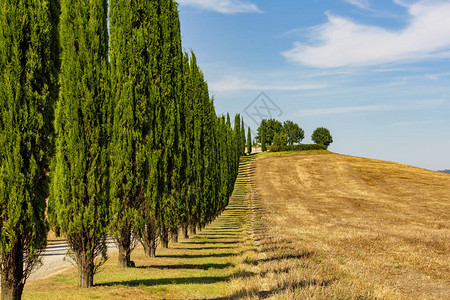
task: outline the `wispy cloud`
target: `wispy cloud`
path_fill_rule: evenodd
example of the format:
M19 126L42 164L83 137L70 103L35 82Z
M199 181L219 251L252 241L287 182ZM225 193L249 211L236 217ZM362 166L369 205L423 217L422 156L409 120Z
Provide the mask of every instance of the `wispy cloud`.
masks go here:
M438 80L442 78L440 77L445 77L450 76L450 72L444 72L444 73L428 74L425 75L425 77L427 77L429 79L434 80Z
M407 102L385 105L370 105L358 106L336 107L329 108L307 109L301 110L294 114L299 117L303 117L307 116L311 117L327 115L334 115L347 114L367 112L381 112L390 111L413 110L424 109L437 107L443 103L443 101L439 99L435 99L431 100L419 101L411 102Z
M346 2L357 7L361 9L369 9L370 5L369 1L367 0L344 0L344 2Z
M256 4L249 1L235 0L179 0L178 2L182 5L186 5L195 6L202 9L209 10L217 12L226 14L243 13L261 13L261 11Z
M440 124L447 122L449 122L445 120L427 120L423 121L414 121L396 122L391 124L390 126L393 127L407 127L423 125Z
M328 22L311 29L312 40L307 43L295 43L294 48L282 53L289 60L310 66L321 68L328 68L348 66L359 66L383 64L388 62L413 61L438 57L449 57L450 43L450 0L423 0L412 3L401 0L395 0L396 4L408 7L409 25L402 30L396 31L388 30L381 27L360 24L346 18L337 16L327 13Z
M246 80L239 77L232 76L228 76L218 81L213 82L209 84L210 90L216 92L223 92L238 91L251 90L262 91L260 90L269 91L292 91L309 90L322 89L327 87L327 85L322 83L300 84L296 83L280 82L273 82L269 83L250 81L252 80Z

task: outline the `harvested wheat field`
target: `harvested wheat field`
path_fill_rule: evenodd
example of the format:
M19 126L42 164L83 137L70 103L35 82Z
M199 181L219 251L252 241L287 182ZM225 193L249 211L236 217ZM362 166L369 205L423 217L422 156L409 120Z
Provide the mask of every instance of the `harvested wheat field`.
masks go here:
M254 259L253 270L243 262L241 271L259 275L236 279L235 284L246 288L248 298L264 296L289 299L320 298L450 299L450 175L393 163L329 153L304 153L298 154L261 156L253 162L253 178L250 182L254 218L252 227L256 250L249 253L247 260ZM278 291L264 295L263 290Z

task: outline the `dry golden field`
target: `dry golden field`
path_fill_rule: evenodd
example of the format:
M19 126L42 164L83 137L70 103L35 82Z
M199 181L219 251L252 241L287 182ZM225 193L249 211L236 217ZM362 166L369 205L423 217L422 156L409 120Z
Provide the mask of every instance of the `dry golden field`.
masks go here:
M243 256L239 272L252 275L236 277L232 282L240 296L251 298L267 297L281 299L331 298L346 299L450 299L450 175L393 163L330 153L303 153L286 155L260 156L252 162L249 180L253 217L251 225L253 244Z

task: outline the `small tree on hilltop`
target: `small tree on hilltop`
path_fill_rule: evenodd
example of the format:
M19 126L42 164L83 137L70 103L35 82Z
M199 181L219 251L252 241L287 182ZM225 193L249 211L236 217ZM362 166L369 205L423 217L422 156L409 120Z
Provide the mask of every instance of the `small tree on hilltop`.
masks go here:
M266 143L269 143L267 144L272 145L274 141L274 137L276 133L280 133L282 131L283 127L282 123L280 121L273 119L269 119L268 121L267 119L266 132Z
M304 138L304 131L303 129L299 127L299 125L293 122L288 120L289 121L285 121L283 125L283 130L285 134L286 132L288 139L288 143L289 145L293 145L295 143L301 143L301 142Z
M328 129L327 129L323 127L318 127L313 133L311 139L317 144L322 144L328 147L333 141L332 137Z

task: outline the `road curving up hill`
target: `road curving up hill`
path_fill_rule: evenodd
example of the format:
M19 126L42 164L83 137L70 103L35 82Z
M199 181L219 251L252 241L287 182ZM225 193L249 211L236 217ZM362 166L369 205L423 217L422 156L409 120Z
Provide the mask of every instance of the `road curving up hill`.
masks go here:
M325 154L297 154L261 157L255 161L255 185L259 200L266 212L265 221L269 235L281 237L306 253L313 253L318 258L317 262L330 269L330 283L336 281L340 287L335 287L321 295L327 297L346 292L351 297L357 295L359 290L368 290L370 298L412 299L448 299L450 292L450 176L444 174L394 163L329 153ZM313 298L322 296L308 294L297 294Z

